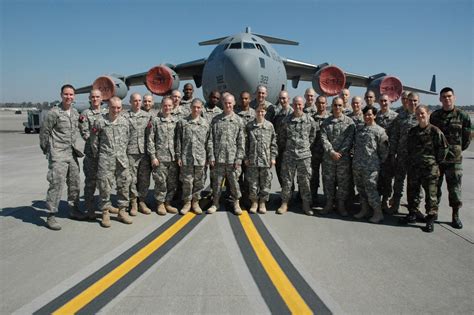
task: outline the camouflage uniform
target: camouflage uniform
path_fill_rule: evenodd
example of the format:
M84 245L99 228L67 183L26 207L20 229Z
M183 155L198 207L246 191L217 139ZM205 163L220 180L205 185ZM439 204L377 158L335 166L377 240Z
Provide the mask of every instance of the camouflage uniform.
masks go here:
M212 121L215 117L223 112L221 108L217 106L216 106L212 108L206 103L201 113L201 115L208 123L210 127L212 123ZM213 183L213 176L210 176L210 187L212 191ZM205 168L204 172L204 178L207 178L207 174L208 168Z
M212 121L215 117L223 112L222 109L217 106L213 107L215 108L210 108L207 103L203 109L201 113L201 115L204 119L205 118L209 125L213 122Z
M193 99L194 98L191 98L187 100L186 101L183 97L180 102L180 107L183 107L184 111L188 112L189 114L191 111L191 106Z
M233 113L227 116L223 113L215 117L211 125L211 129L210 138L208 144L208 160L216 163L211 171L213 195L215 203L219 200L221 192L221 182L225 176L230 187L232 197L236 200L241 199L241 193L238 181L241 171L241 167L235 168L234 164L242 165L242 160L244 156L245 146L245 139L243 123L241 119L237 114Z
M117 119L112 123L109 119L109 115L106 114L96 121L91 132L91 146L93 155L99 159L97 176L98 180L98 184L101 201L100 206L101 210L103 211L111 207L110 195L113 184L115 181L117 191L118 201L118 205L120 209L129 207L129 190L130 182L129 163L126 151L129 139L129 123L127 118L123 115L119 115Z
M391 161L395 160L395 168L394 166L395 178L393 188L393 198L399 202L403 194L404 181L407 173L407 139L409 130L418 124L416 118L415 113L410 113L405 111L399 114L395 119L393 123L393 128L389 139L390 143L390 150L389 157Z
M246 172L246 178L249 184L249 196L250 200L255 202L259 199L263 201L268 201L271 187L272 176L271 169L271 161L276 159L278 153L276 141L276 134L273 126L269 121L265 120L260 124L255 120L247 124L246 129L247 140L246 143L246 159L250 162Z
M316 105L312 104L311 106L306 106L306 103L305 106L303 110L304 113L308 114L312 117L317 114L317 109Z
M199 117L193 121L192 115L178 122L177 129L176 157L182 161L182 165L180 175L180 179L182 183L183 191L183 199L185 202L193 200L200 200L202 191L206 180L205 173L207 155L206 150L209 138L210 126L204 118Z
M356 113L352 111L348 116L350 118L354 121L355 125L355 127L356 133L359 128L363 128L365 126L364 117L362 110L357 115Z
M151 163L150 158L146 150L146 135L151 127L151 115L145 111L139 110L138 112L128 111L125 115L129 121L129 139L127 149L127 153L129 161L129 170L131 178L130 193L130 200L136 200L138 196L141 201L145 201L148 193L148 189L150 185Z
M321 138L321 125L324 120L328 117L328 113L326 112L321 115L317 113L312 116L316 123L316 137L314 142L311 148L311 155L312 153L311 162L312 169L311 184L311 191L314 202L315 200L316 202L318 189L320 186L320 168L323 161L324 149Z
M347 200L350 188L352 182L351 159L350 153L352 149L355 130L355 125L352 119L344 115L339 118L331 116L322 122L321 128L322 132L321 137L325 153L322 165L322 174L323 178L324 192L327 201L333 203L335 198L341 202ZM335 161L330 157L330 153L335 151L342 154L341 159ZM336 194L336 185L338 188Z
M173 116L166 118L161 115L153 118L148 139L148 145L147 149L151 160L158 159L160 163L157 167L152 170L152 175L155 182L155 198L158 203L171 202L176 194L178 182L178 168L176 162L175 148L176 134L177 118Z
M296 172L297 174L297 181L302 200L306 203L311 204L310 178L312 173L311 164L311 153L310 148L314 141L316 134L316 126L314 120L307 114L303 114L300 118L293 115L288 116L282 121L281 132L279 141L283 142L285 148L283 153L282 168L282 190L281 194L282 202L288 203L291 197L291 189Z
M283 110L283 108L277 113L274 119L273 123L277 138L278 155L277 156L275 168L280 186L282 186L282 180L281 171L282 167L283 153L285 150L285 146L286 144L284 138L282 137L284 130L287 127L282 123L287 117L292 115L294 109L289 105L287 110Z
M256 115L255 111L253 108L249 107L247 111L242 110L239 108L235 111L237 115L241 118L245 126L250 122L254 120Z
M171 114L175 119L177 121L186 117L190 114L190 108L188 107L184 107L180 105L178 106L172 110Z
M436 216L438 211L437 195L438 185L439 169L438 165L444 160L448 151L448 145L446 139L441 131L430 123L427 127L423 128L417 126L410 129L407 140L407 150L408 156L407 189L408 209L409 213L414 213L418 211L419 204L420 186L423 186L425 193L425 208L428 215Z
M84 197L86 209L93 210L95 205L94 199L94 195L97 185L98 157L94 157L92 152L90 134L95 122L105 114L104 110L100 109L94 110L92 107L82 112L79 118L79 129L82 137L85 141L85 145L84 149L85 157L83 161L83 169L85 177Z
M388 137L384 129L375 124L371 126L366 125L358 130L355 136L354 151L354 155L352 163L353 174L354 180L362 202L368 204L374 209L381 209L381 203L380 196L377 190L377 186L380 168L387 157L389 148Z
M79 132L78 127L79 115L76 109L71 107L69 112L64 110L62 103L59 106L51 109L48 113L40 129L40 146L48 161L48 170L47 179L49 183L46 200L50 213L54 214L58 212L58 208L65 180L68 187L68 201L69 205L77 208L79 204L80 184L80 170L78 161L78 157L84 157L83 153L79 150L76 144L76 140Z
M391 198L392 190L392 181L395 174L394 172L394 168L390 160L386 160L381 166L379 179L378 190L381 196L385 199ZM392 131L393 123L395 119L399 114L394 111L389 109L385 114L378 110L375 121L380 127L384 128L389 139L392 137Z
M278 110L277 106L266 100L265 101L265 105L267 109L267 112L264 118L272 123L275 117L278 112ZM256 99L255 99L251 101L249 107L255 110L256 110L259 104L258 104Z
M441 198L441 188L444 176L446 176L447 185L449 196L449 207L458 208L462 207L462 197L461 193L462 177L462 152L468 148L471 140L471 121L469 115L456 107L451 111L446 111L440 109L433 112L430 117L430 123L436 126L442 131L446 138L449 145L449 150L445 160L439 165L440 171L438 195L438 205Z
M242 164L242 172L239 178L239 183L243 196L248 196L249 188L249 183L246 177L247 177L247 166L244 164ZM238 109L235 111L240 118L242 119L243 123L244 127L245 126L249 123L255 119L255 111L253 108L249 107L247 111L244 111L240 109ZM247 135L247 133L244 134Z

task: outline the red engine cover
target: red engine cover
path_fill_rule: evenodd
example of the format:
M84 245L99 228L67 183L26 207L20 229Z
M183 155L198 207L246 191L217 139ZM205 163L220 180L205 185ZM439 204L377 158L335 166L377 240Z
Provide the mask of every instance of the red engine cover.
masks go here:
M173 87L174 79L172 70L166 66L156 66L149 70L146 76L146 81L145 83L148 90L155 94L162 96L168 93Z
M115 95L115 86L114 81L111 77L107 76L103 76L99 77L94 81L92 85L93 89L97 89L101 91L103 100L108 100Z
M322 95L331 96L338 95L342 90L345 86L346 80L344 72L339 68L335 66L327 66L322 69L318 71L315 75L313 82L313 87L318 94Z
M397 101L402 93L403 87L403 86L401 82L398 78L391 76L385 76L387 77L383 77L380 83L379 89L379 93L382 94L387 94L391 102L393 102Z

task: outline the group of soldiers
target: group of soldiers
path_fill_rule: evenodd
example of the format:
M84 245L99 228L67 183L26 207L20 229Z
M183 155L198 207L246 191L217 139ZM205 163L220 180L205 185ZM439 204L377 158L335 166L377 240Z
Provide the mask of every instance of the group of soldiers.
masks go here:
M353 216L360 219L368 216L371 223L382 222L384 213L398 213L407 173L408 215L399 220L403 224L424 220L426 232L432 232L441 196L441 184L445 175L449 193L449 203L452 208L452 226L462 228L458 213L461 206L462 151L470 145L470 117L455 106L455 97L452 88L441 89L440 98L443 108L430 114L429 107L419 104L419 94L404 92L401 99L403 105L397 113L391 109L388 95L381 94L376 107L376 93L367 91L363 100L358 96L351 98L348 88L332 99L331 108L327 110L327 98L308 88L303 97L297 96L291 100L287 91L280 91L277 105L268 102L266 86L258 86L253 101L249 92L241 92L237 107L234 95L213 90L208 96L208 103L193 97L193 86L188 83L183 88L184 96L176 89L162 99L160 109L155 111L153 96L134 93L130 96L131 110L122 112L122 100L116 96L108 100L108 111L104 112L100 90L92 90L89 96L91 108L80 114L73 108L75 89L69 84L61 88L62 103L50 111L41 129L40 144L49 161L47 204L50 211L47 221L48 228L55 230L62 229L55 218L64 182L68 184L68 200L71 218L95 220L95 189L99 190L102 227L111 226L110 213L116 213L118 221L129 224L137 213L151 214L146 199L152 176L155 183L154 194L157 214L179 213L172 203L179 194L183 203L180 213L203 213L199 201L209 171L213 203L206 211L209 215L218 209L224 183L229 189L235 215L242 214L240 201L243 192L250 201L249 213L265 213L270 193L274 164L281 189L282 204L275 213L282 214L287 212L295 186L295 175L304 214L314 215L313 205L317 204L321 170L325 204L318 214L325 215L335 210L342 216L347 216L358 191L361 210ZM79 134L85 140L84 161L85 186L84 193L86 213L79 211L79 158L84 156L75 143ZM419 210L421 186L425 192L426 218ZM110 195L115 184L117 193L117 209L112 205Z

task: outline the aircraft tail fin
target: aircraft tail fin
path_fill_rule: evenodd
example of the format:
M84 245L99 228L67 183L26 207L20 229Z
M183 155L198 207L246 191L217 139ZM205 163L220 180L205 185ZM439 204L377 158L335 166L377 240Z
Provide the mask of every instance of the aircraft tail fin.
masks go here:
M432 78L430 87L430 91L432 92L436 92L436 75L433 75Z

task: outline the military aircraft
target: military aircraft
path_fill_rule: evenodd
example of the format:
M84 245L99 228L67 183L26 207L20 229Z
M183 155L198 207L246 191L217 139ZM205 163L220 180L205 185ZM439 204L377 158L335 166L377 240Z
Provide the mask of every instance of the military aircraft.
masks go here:
M392 101L396 101L404 90L436 95L435 76L433 75L430 91L402 85L401 81L396 77L383 73L367 76L346 72L336 66L325 63L317 65L281 57L270 44L298 45L298 42L252 33L248 26L245 32L201 42L198 45L217 45L209 56L205 58L175 65L169 64L161 64L152 68L148 71L128 76L112 74L98 77L91 85L77 89L76 93L86 93L95 88L102 91L104 100L109 100L113 95L125 99L130 86L145 85L151 93L162 96L166 95L179 87L180 80L194 80L196 87L202 87L204 97L208 96L212 90L227 91L237 96L242 91L253 92L259 84L267 87L268 95L267 99L273 103L277 101L279 92L286 89L290 79L293 88L297 88L300 81L311 81L314 88L319 95L333 96L339 94L343 88L354 87L367 87L378 95L387 93Z

